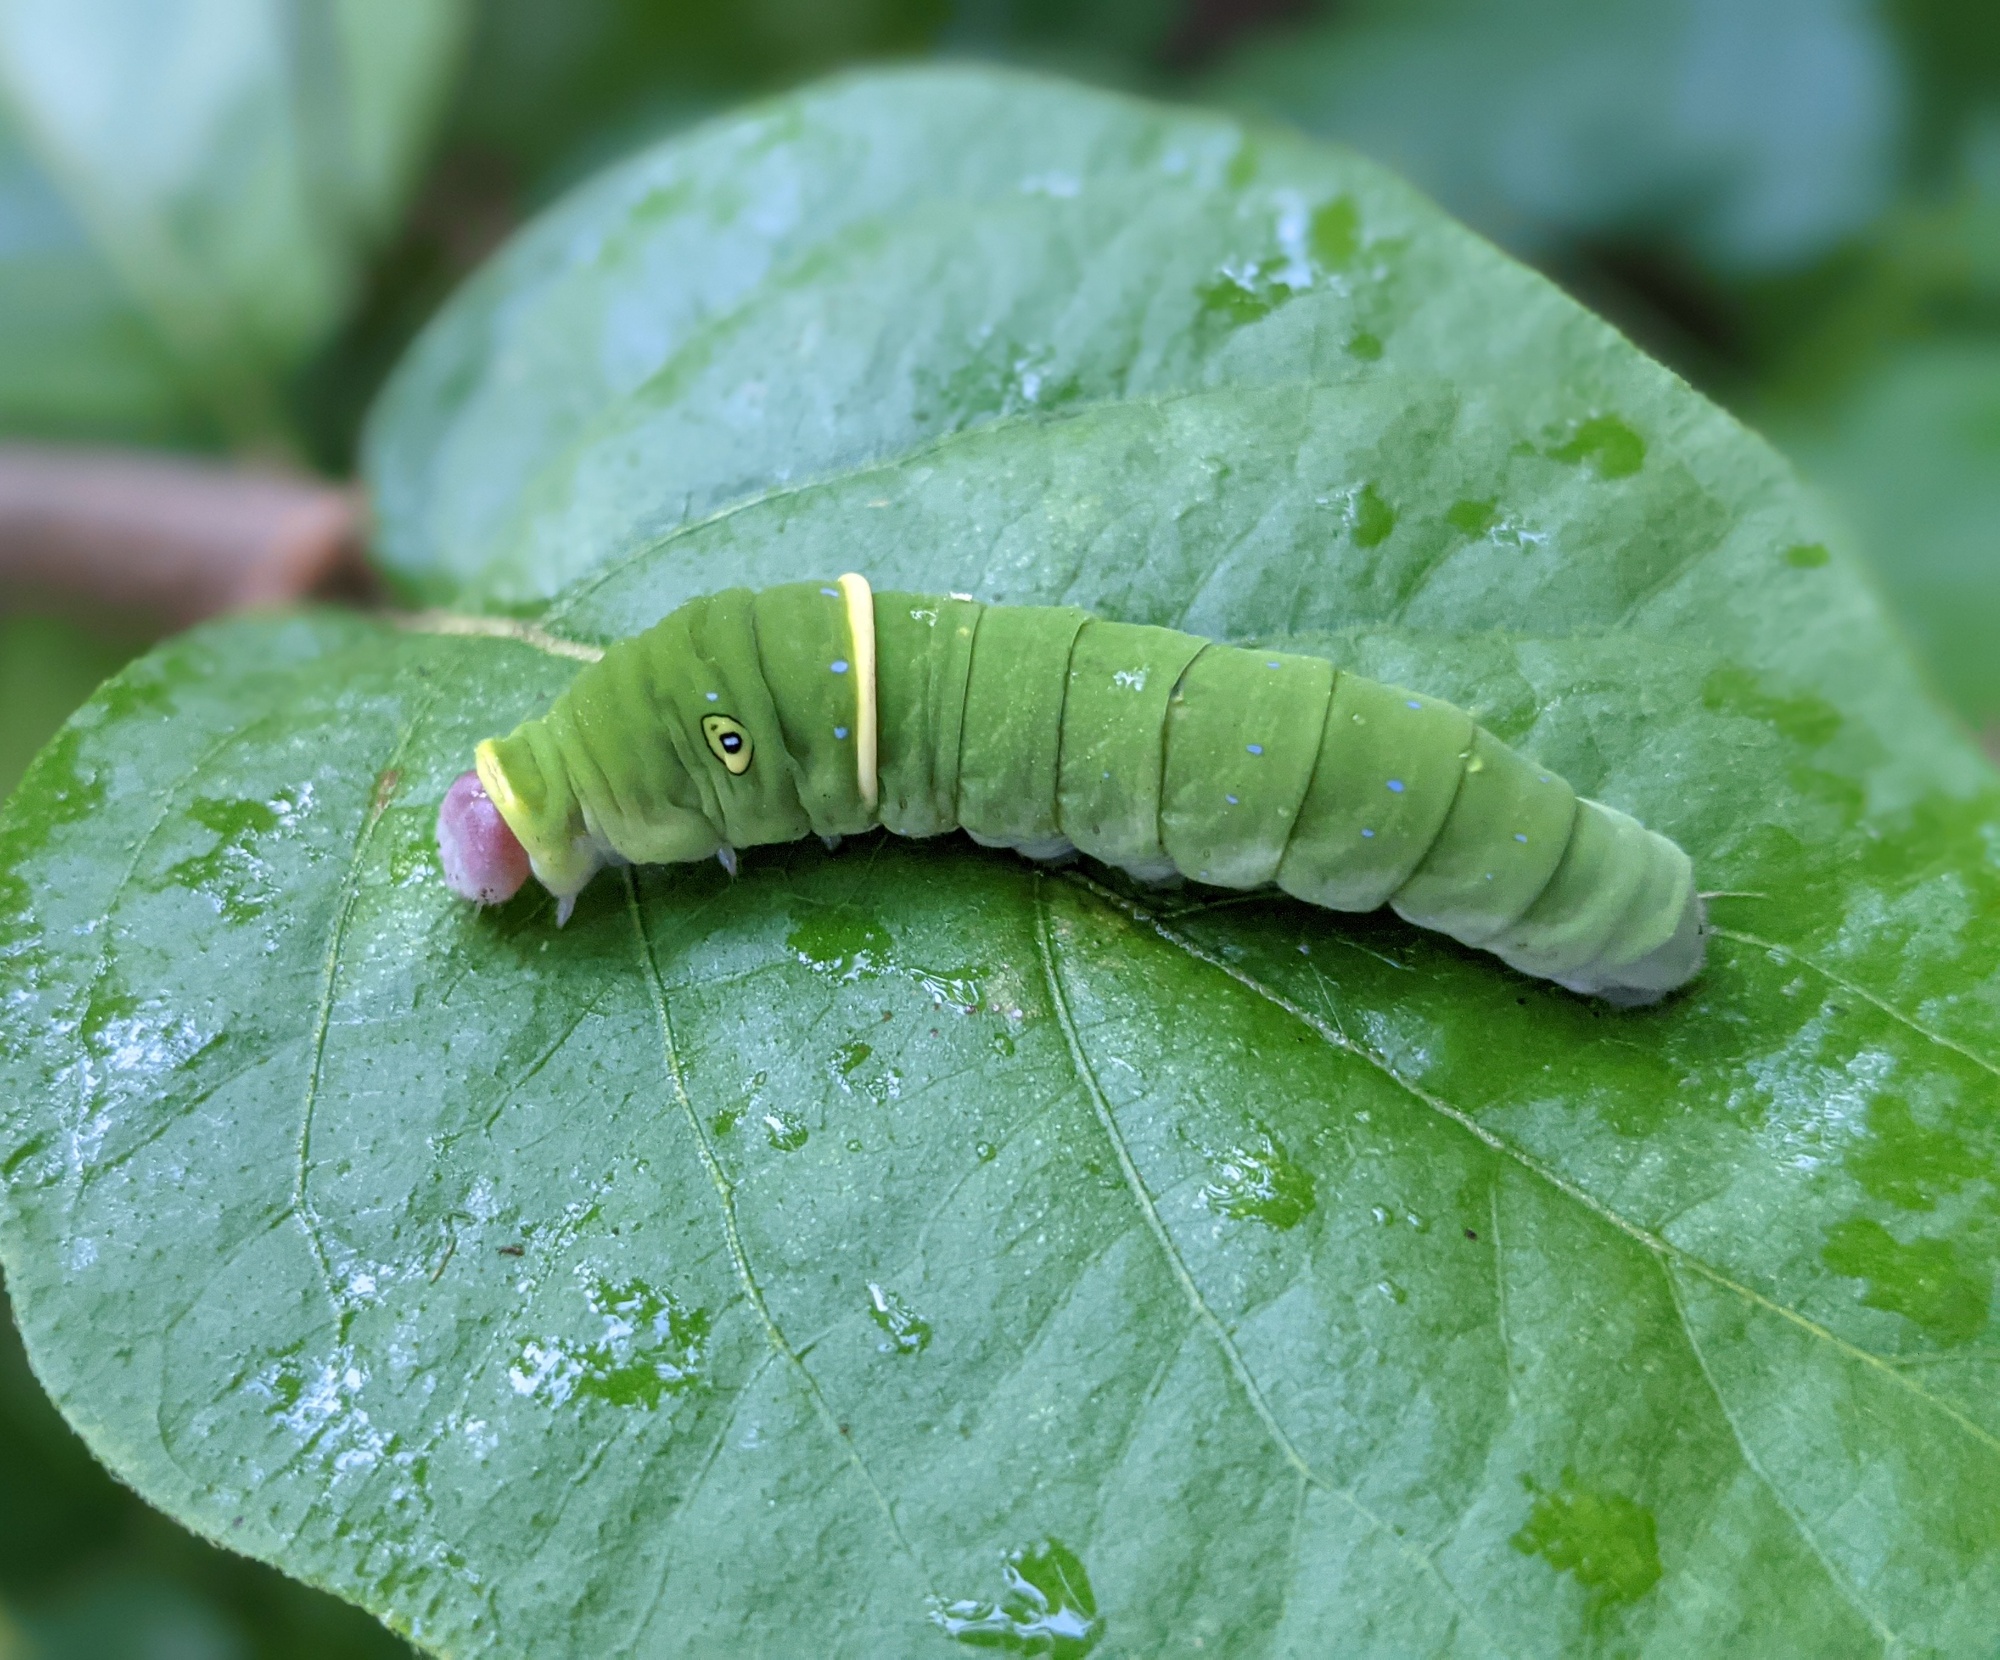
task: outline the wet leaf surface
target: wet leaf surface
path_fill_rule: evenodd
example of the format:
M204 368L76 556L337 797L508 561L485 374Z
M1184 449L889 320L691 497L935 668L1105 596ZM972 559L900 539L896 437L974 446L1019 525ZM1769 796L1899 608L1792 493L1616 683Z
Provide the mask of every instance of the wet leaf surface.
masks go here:
M2000 1232L2000 788L1923 691L1846 553L1766 447L1569 304L1355 160L1101 97L993 76L942 73L837 85L673 148L561 208L444 321L375 430L397 568L434 592L510 596L555 637L615 638L701 590L861 567L876 580L1276 639L1472 705L1497 732L1693 850L1720 924L1709 974L1665 1008L1623 1013L1581 1001L1393 922L1202 890L1134 891L1087 864L1046 872L954 839L758 849L733 882L715 865L601 878L560 933L542 898L475 915L441 889L431 838L437 800L478 739L546 703L576 666L526 639L422 633L337 615L224 624L168 644L105 689L40 759L5 820L0 1245L36 1366L100 1455L176 1517L376 1609L439 1653L1164 1654L1981 1653L2000 1607L2000 1355L1989 1308ZM932 165L928 188L873 199L842 246L771 254L786 178L853 179ZM694 355L627 396L615 352L644 311ZM530 269L656 236L617 285ZM1007 405L994 390L1024 356L1077 396ZM700 154L712 200L647 192ZM1020 188L1068 156L1077 193ZM1014 318L1005 354L950 351ZM1009 234L967 242L1004 194Z

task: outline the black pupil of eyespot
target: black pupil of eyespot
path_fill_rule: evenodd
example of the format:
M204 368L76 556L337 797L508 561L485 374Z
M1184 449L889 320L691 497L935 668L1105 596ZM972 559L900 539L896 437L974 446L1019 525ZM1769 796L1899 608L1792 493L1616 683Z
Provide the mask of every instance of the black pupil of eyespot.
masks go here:
M727 733L722 736L721 742L724 749L733 754L739 751L742 746L742 739L740 735L732 733Z

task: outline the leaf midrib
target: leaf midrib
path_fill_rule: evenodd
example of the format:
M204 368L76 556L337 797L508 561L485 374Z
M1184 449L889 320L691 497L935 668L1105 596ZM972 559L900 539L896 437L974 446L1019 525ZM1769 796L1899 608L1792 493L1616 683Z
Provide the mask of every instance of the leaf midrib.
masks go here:
M2000 1440L1949 1403L1918 1387L1887 1359L1846 1340L1804 1314L1730 1277L1727 1273L1628 1218L1457 1107L1404 1076L1392 1063L1244 970L1214 954L1167 923L1081 872L1063 871L1060 878L1097 900L1104 908L1227 978L1306 1027L1329 1046L1365 1063L1419 1103L1458 1126L1490 1150L1510 1160L1564 1197L1628 1236L1658 1258L1681 1265L1750 1304L1778 1316L1826 1344L1838 1355L1867 1365L1956 1426L1987 1454L2000 1455Z

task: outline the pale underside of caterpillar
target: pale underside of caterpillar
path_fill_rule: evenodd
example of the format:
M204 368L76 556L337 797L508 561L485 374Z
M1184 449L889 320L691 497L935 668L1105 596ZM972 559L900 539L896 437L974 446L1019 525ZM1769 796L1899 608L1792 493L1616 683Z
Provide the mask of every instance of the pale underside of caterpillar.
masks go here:
M720 859L733 872L738 848L882 828L916 838L962 829L978 842L1045 860L1080 852L1148 883L1183 877L1239 891L1271 887L1322 908L1361 912L1388 905L1407 921L1493 953L1519 971L1622 1004L1650 1003L1700 972L1706 927L1689 857L1675 844L1511 750L1451 704L1351 674L1318 657L1221 645L1170 629L1104 621L1072 607L986 606L961 596L881 593L853 574L832 582L731 590L689 602L585 669L545 714L483 744L440 808L439 849L452 891L483 904L508 900L532 873L560 902L558 921L604 865Z

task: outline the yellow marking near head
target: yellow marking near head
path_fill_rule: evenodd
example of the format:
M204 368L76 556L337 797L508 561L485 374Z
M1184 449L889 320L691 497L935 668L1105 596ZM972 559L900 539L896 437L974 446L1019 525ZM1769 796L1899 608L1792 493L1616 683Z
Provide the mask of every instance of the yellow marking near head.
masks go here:
M876 641L873 596L866 578L851 572L836 579L845 601L850 632L852 661L856 679L857 711L855 732L859 791L865 806L874 811L879 801Z
M475 751L475 769L482 788L519 839L521 835L521 822L526 816L525 809L500 763L494 738L481 741Z
M731 775L739 776L748 771L753 758L753 748L749 731L733 718L719 713L703 716L700 724L703 735L709 749Z
M494 738L481 741L475 751L475 770L483 789L529 857L535 876L553 892L560 892L560 881L553 880L538 843L531 839L530 830L532 816L512 785L500 761Z

